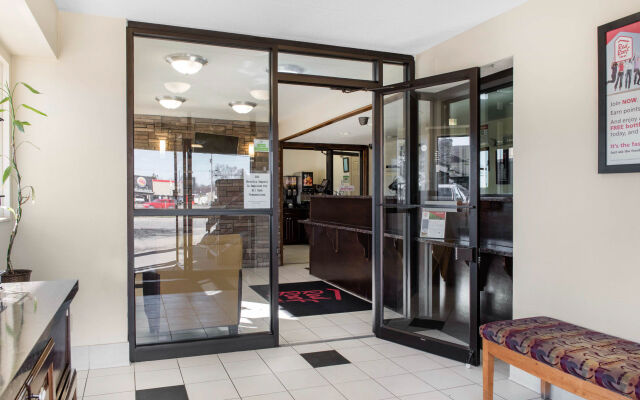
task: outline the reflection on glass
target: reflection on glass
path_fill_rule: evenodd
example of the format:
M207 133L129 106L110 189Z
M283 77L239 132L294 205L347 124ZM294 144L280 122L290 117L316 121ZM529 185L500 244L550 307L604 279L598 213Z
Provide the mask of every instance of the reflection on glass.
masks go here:
M480 135L481 149L480 156L481 178L480 195L505 195L512 194L513 190L513 86L509 85L486 92L480 94Z
M335 58L321 57L279 52L278 57L278 72L334 77L367 80L372 80L373 76L373 63L369 61L358 61Z
M343 153L342 155L333 155L333 182L332 180L334 194L347 196L356 196L361 194L360 185L360 158L359 153Z
M389 85L397 83L404 82L405 80L405 69L404 65L400 64L396 64L384 63L383 66L383 85Z
M134 257L136 320L136 343L140 345L202 339L256 332L268 332L270 328L269 290L256 289L260 286L269 287L269 216L217 216L201 217L179 216L175 217L134 217Z
M459 204L469 204L469 186L470 172L469 85L467 81L453 83L417 90L419 113L419 144L420 148L418 160L419 166L419 191L420 203L430 203L435 201L451 202Z
M383 186L385 199L385 203L406 203L405 169L406 159L405 137L406 133L405 124L405 98L401 95L387 95L384 99L383 114L384 112L383 125L383 152L382 156L384 165Z
M135 88L134 132L134 205L139 209L270 208L269 183L269 60L267 52L144 38L135 38L134 84ZM180 53L195 54L211 61L194 74L187 76L180 75L168 63L160 62L166 55ZM184 101L176 108L168 109L154 99L171 96L176 90ZM229 102L250 102L256 106L247 113L237 113L229 106ZM258 186L264 196L248 196L248 190L254 190Z

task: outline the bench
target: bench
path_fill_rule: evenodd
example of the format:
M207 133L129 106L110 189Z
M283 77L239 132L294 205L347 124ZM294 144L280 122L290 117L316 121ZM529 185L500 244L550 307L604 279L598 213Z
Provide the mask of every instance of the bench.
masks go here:
M618 338L547 317L536 317L488 323L480 327L483 349L483 400L493 400L493 381L494 363L495 357L541 379L541 398L550 399L550 386L554 385L588 400L640 400L640 344Z

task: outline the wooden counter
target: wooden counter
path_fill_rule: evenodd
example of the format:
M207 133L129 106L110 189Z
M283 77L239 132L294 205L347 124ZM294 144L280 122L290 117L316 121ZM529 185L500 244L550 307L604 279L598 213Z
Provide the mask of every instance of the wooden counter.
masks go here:
M0 309L0 400L26 399L46 390L46 400L67 400L76 399L76 371L71 367L70 344L69 306L78 289L78 282L64 281L30 282L22 283L2 283Z

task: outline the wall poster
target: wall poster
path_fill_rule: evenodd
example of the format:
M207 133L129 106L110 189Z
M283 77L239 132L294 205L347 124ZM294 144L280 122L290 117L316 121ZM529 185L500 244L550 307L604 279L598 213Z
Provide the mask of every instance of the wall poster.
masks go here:
M640 12L622 19L598 27L599 87L599 115L598 166L599 173L640 172Z

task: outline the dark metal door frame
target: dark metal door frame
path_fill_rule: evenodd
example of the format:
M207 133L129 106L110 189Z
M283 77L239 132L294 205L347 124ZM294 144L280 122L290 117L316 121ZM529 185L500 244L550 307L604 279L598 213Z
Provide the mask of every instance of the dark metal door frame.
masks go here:
M127 126L127 211L128 283L128 337L131 361L139 361L279 346L278 302L272 300L278 298L278 270L279 262L278 247L281 205L280 198L280 168L279 164L280 156L278 129L278 83L284 83L328 87L346 90L370 90L383 86L383 67L384 63L403 65L409 79L413 79L414 57L409 55L262 37L129 21L126 32ZM265 51L269 51L270 97L270 175L272 192L270 209L206 210L144 210L134 209L133 179L134 169L133 151L134 127L134 37L142 37ZM268 215L270 219L271 255L270 277L271 281L271 332L240 335L233 337L144 346L136 346L135 327L135 287L133 244L133 222L136 215ZM372 80L366 80L299 74L284 73L277 71L279 52L358 61L370 61L372 65Z
M383 87L374 91L373 115L374 127L373 154L373 255L374 283L373 297L374 313L373 323L376 336L402 344L463 362L478 365L480 360L478 326L479 321L478 252L479 158L479 92L480 68L470 68ZM411 267L416 260L416 244L412 241L417 228L417 222L407 210L419 208L417 200L418 189L417 185L418 161L417 147L418 141L417 111L418 103L414 90L418 89L468 79L470 87L470 163L469 246L471 253L469 264L470 274L470 319L469 346L462 346L398 330L384 325L383 286L383 276L384 206L384 189L382 183L384 172L383 146L384 132L384 118L383 111L385 95L403 93L405 100L405 127L408 127L405 147L407 152L405 196L406 204L395 207L405 211L403 240L404 244L405 298L407 290L415 290L417 283L413 276ZM411 307L411 301L405 305Z

